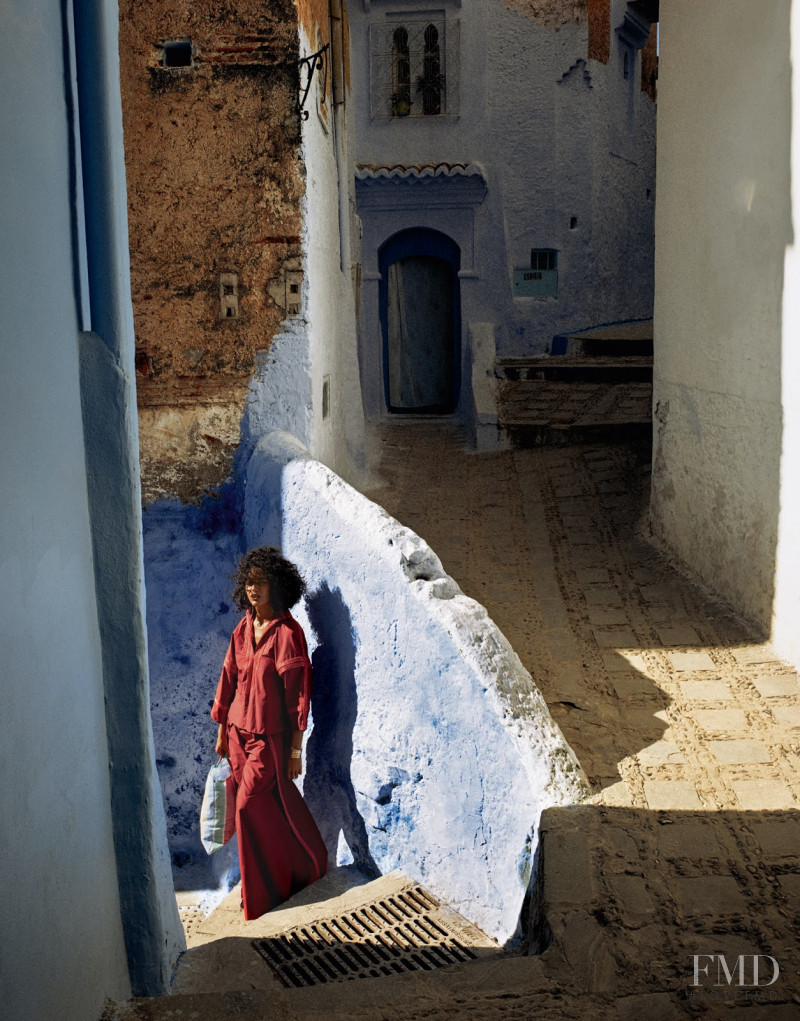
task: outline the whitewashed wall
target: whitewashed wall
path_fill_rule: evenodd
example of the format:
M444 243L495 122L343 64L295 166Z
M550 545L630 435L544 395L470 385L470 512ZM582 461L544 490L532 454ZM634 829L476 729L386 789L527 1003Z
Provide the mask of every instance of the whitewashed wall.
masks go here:
M293 437L275 433L259 442L246 472L245 527L247 546L278 542L308 580L307 614L298 614L312 640L315 681L313 730L309 736L305 793L334 857L387 871L399 867L416 877L493 935L504 940L515 932L529 877L539 815L544 806L578 801L588 792L581 768L551 717L533 680L481 606L463 595L425 543L311 457Z
M460 22L458 114L439 117L375 118L370 109L369 26L399 8L383 1L351 4L351 43L354 95L358 98L354 127L356 164L475 163L485 171L487 197L468 209L453 208L444 193L438 209L428 196L416 207L389 197L381 210L370 185L368 207L358 200L363 222L362 246L364 282L360 328L360 352L365 410L373 416L384 412L382 346L378 307L378 249L388 237L407 227L428 226L450 235L463 248L461 285L463 350L462 399L469 404L469 331L472 323L493 323L498 355L528 355L548 352L554 335L608 322L651 317L653 297L653 229L655 174L655 105L640 88L640 54L633 69L633 108L629 118L627 83L622 79L620 50L613 28L622 22L626 3L614 2L610 62L588 61L588 28L570 23L557 29L531 16L527 6L495 0L467 0L445 3L447 18ZM551 247L559 250L558 298L515 298L512 291L513 269L530 267L530 249ZM414 12L429 9L413 0L398 9Z
M800 230L800 77L797 72L800 62L800 5L794 0L791 5L791 19L789 27L790 52L789 59L794 72L790 74L791 142L790 156L791 164L790 201L791 230L784 257L783 272L781 373L781 398L783 431L775 598L773 608L773 640L781 652L795 664L800 665L800 537L798 530L800 518L800 403L797 399L800 383L800 257L797 241ZM783 56L783 75L788 74ZM785 54L782 44L779 53Z
M60 5L37 0L10 0L0 8L0 81L3 87L0 226L0 408L3 542L0 551L0 630L4 731L0 752L0 853L5 877L0 905L0 1014L11 1021L83 1021L100 1016L105 998L165 992L178 951L185 946L169 876L164 828L147 717L147 679L136 446L132 316L130 305L115 3L106 1ZM84 226L93 333L76 299L74 227ZM73 160L78 125L69 113L75 67L81 75L84 186L81 191ZM65 31L75 10L77 60L69 68ZM78 220L78 194L87 216ZM117 701L120 686L129 696Z
M798 272L793 247L790 150L792 129L790 0L755 5L745 0L678 0L662 5L658 148L658 199L656 233L655 433L652 514L656 534L712 588L768 632L775 598L776 549L780 533L782 570L774 628L783 646L797 651L797 519L795 398L798 378L793 331Z
M349 170L348 127L350 97L336 109L328 99L326 115L320 115L319 77L316 73L304 107L308 117L302 121L302 148L306 179L303 213L304 280L301 297L301 313L285 320L284 329L272 342L251 383L247 409L242 421L242 447L236 464L245 464L258 437L273 429L287 430L304 441L319 459L353 483L365 477L364 419L358 373L353 254L359 239L353 238L354 220L352 195L354 186ZM307 56L318 49L300 28L302 53ZM327 414L323 415L323 385L329 387Z

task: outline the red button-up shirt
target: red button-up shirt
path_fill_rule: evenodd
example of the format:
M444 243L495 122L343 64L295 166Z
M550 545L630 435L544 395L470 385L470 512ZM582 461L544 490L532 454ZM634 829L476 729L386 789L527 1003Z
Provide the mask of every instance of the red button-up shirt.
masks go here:
M274 733L306 729L311 695L311 665L302 628L287 610L273 618L259 641L255 646L252 613L248 611L234 631L225 658L211 713L213 719L224 726L228 722L245 731L258 734Z

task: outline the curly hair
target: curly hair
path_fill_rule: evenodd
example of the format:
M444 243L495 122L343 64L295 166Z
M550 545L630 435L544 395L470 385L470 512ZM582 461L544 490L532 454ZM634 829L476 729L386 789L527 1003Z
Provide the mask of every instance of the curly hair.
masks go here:
M248 577L253 570L260 570L267 576L270 588L270 602L274 612L279 613L289 609L297 603L306 591L306 584L295 565L283 557L277 547L265 546L250 550L240 558L236 571L230 576L236 582L232 597L233 601L240 610L252 609L245 588Z

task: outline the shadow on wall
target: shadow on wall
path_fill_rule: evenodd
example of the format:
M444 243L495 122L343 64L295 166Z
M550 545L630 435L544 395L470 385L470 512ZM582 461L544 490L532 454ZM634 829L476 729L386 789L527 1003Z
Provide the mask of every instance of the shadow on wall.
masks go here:
M555 726L532 679L481 606L462 594L426 543L309 456L293 437L275 433L259 441L249 463L245 485L244 528L248 546L272 540L280 531L285 554L297 564L309 583L308 627L319 639L312 658L315 670L314 731L308 736L306 798L331 851L341 833L362 868L377 864L383 873L400 867L496 938L505 942L517 930L539 814L544 806L581 799L588 789L580 766Z
M353 753L353 734L358 712L355 672L355 642L350 612L338 590L332 590L325 581L317 591L305 600L308 617L319 643L312 655L314 686L312 702L314 726L307 745L307 774L304 786L304 796L319 826L328 851L329 861L337 862L340 834L346 840L355 864L377 876L380 872L371 855L364 821L357 809L355 793L351 777L351 765Z
M231 603L231 573L242 550L231 502L223 493L219 499L208 500L202 508L181 506L175 501L161 501L148 507L143 516L143 540L147 597L148 652L150 673L151 717L160 783L164 800L175 889L180 891L197 890L216 891L224 895L239 878L235 841L209 857L199 840L198 817L206 775L216 758L214 743L216 728L209 713L229 637L240 616Z

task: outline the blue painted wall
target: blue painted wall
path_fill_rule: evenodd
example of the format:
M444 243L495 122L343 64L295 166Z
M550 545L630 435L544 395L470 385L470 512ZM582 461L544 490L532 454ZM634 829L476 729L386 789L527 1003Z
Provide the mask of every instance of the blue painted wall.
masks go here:
M67 28L72 25L71 4L57 5L40 0L9 0L0 11L0 77L4 95L0 157L0 431L3 437L0 506L4 535L0 558L4 723L1 751L0 850L6 881L0 905L0 996L4 1017L28 1021L97 1018L105 998L164 989L181 936L169 880L152 755L147 706L146 643L142 618L141 550L133 395L133 341L127 275L127 242L116 48L116 4L76 3L76 52L90 79L72 89ZM84 121L87 238L85 293L91 296L94 334L83 333L76 288L76 224L81 222L74 127L79 92ZM115 851L132 835L128 853Z

